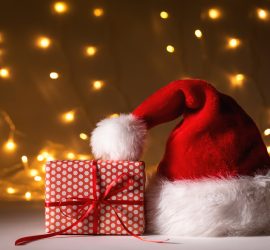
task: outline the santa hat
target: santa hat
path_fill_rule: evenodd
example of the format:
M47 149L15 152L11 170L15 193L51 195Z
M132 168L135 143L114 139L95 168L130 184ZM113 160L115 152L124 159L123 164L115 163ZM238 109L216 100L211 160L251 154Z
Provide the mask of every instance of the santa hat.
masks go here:
M147 190L147 225L149 230L156 233L186 236L198 236L243 235L270 233L270 158L259 131L254 122L242 108L230 97L217 91L214 87L202 80L193 80L189 79L172 82L159 90L148 98L130 114L123 114L116 118L105 119L100 122L92 133L91 142L92 150L95 157L114 160L138 160L143 151L147 130L159 124L173 120L182 115L183 119L173 130L168 139L164 156L158 167L156 176L152 181Z

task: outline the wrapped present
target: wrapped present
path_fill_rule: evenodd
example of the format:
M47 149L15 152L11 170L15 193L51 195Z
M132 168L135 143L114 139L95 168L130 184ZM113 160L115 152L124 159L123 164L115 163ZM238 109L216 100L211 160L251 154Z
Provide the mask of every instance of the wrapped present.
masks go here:
M85 160L57 160L46 163L46 185L45 204L46 232L50 234L111 234L120 235L127 234L138 235L143 233L145 225L144 216L144 186L145 180L144 167L144 163L140 161L105 161L99 160L95 161Z

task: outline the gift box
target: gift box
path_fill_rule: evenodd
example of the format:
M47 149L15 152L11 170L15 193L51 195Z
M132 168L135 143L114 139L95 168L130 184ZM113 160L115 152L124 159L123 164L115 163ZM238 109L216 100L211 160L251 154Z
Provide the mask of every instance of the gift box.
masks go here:
M134 162L130 161L74 160L57 160L55 161L49 161L46 165L45 217L46 229L46 233L73 234L109 234L122 235L129 234L138 235L143 233L145 228L144 211L144 187L145 181L144 162L138 161Z

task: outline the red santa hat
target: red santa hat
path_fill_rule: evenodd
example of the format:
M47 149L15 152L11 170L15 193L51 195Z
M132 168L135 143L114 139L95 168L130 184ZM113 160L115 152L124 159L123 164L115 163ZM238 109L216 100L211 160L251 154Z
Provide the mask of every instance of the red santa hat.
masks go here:
M270 158L259 131L254 122L242 108L230 97L217 91L214 87L203 80L177 80L162 88L148 98L130 114L123 114L116 118L105 119L100 122L92 133L91 142L92 150L95 157L114 160L138 160L143 151L147 130L159 124L173 120L182 115L183 119L173 130L168 139L164 156L158 167L156 176L148 187L146 208L148 213L147 221L148 229L155 233L188 236L244 235L270 233Z

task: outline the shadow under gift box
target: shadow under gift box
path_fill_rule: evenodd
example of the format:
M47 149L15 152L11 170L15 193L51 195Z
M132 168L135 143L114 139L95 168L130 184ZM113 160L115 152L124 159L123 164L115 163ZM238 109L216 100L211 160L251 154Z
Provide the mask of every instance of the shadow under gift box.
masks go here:
M46 176L45 209L46 233L58 232L67 228L74 224L74 226L61 234L95 234L126 235L131 233L137 235L143 234L145 228L144 207L145 171L144 161L117 161L95 160L56 160L47 162L46 167ZM77 223L88 210L89 213L86 218ZM90 212L89 211L91 206L95 207Z

